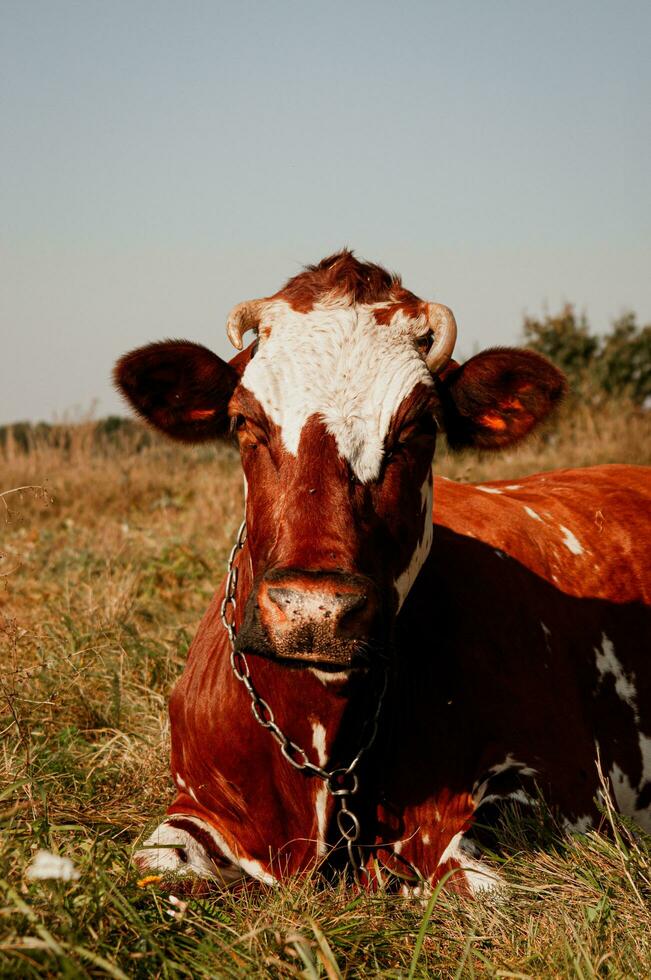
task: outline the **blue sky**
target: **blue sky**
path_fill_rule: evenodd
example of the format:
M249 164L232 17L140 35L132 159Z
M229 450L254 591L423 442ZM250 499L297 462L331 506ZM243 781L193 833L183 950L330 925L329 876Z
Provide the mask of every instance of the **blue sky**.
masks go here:
M167 336L186 336L229 354L223 326L231 304L273 291L300 267L344 245L401 273L409 289L452 306L458 318L461 354L492 344L517 342L523 315L574 301L600 330L626 308L651 321L651 57L651 5L645 2L419 2L283 0L225 2L0 0L0 178L1 290L0 422L69 416L95 408L98 415L124 409L108 381L113 361L126 349Z

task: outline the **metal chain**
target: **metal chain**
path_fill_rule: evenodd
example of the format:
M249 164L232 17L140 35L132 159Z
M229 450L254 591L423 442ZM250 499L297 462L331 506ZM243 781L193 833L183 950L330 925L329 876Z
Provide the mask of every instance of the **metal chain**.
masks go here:
M338 829L346 843L348 858L355 880L359 885L368 872L362 857L362 849L358 842L361 831L359 820L349 805L349 800L358 792L359 782L356 770L362 758L372 746L377 735L379 719L387 687L387 670L383 671L382 683L375 711L370 723L368 736L349 765L328 770L312 762L303 748L288 737L276 723L272 708L257 692L252 682L248 662L244 654L235 650L235 617L238 568L235 561L246 540L246 519L238 529L237 537L229 556L224 596L220 609L221 621L228 635L230 646L230 663L235 676L245 687L251 699L251 707L254 718L262 727L268 730L279 745L282 755L295 768L315 776L323 780L329 795L340 803L336 818Z

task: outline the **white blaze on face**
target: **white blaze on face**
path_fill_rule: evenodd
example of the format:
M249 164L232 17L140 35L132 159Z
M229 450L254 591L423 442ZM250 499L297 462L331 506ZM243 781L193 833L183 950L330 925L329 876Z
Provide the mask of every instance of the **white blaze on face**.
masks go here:
M280 428L285 449L296 456L304 424L310 417L319 416L335 439L339 453L349 464L356 478L363 484L376 479L380 471L386 437L393 417L404 399L419 383L432 386L432 378L415 345L415 339L426 334L429 329L424 316L415 322L398 313L388 325L378 325L373 315L373 306L352 306L342 299L318 304L308 313L297 313L285 300L274 300L267 304L261 318L258 350L245 369L241 383L254 395L269 417Z

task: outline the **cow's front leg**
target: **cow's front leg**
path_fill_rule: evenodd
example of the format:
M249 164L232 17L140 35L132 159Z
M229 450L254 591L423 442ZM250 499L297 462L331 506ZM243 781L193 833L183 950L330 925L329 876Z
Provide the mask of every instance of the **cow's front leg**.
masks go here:
M215 831L208 823L193 815L173 814L162 822L134 854L134 860L141 872L158 874L193 875L199 878L212 880L227 887L245 878L245 870L225 856L215 839Z
M506 885L499 874L482 859L482 852L476 843L463 832L459 832L451 840L439 859L438 867L430 880L432 885L448 874L450 890L473 896L489 893L497 897L504 893Z

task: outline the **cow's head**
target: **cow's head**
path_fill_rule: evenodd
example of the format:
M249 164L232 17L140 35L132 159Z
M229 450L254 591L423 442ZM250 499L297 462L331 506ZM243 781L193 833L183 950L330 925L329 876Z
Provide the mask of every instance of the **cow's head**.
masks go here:
M343 251L302 272L271 297L239 304L230 315L227 328L231 341L241 350L245 332L254 330L257 341L228 364L205 348L189 342L171 341L150 345L122 357L116 368L116 384L145 419L174 438L193 443L234 433L238 439L247 488L247 535L254 582L237 642L240 649L276 658L344 668L365 663L385 642L396 614L429 552L432 536L432 465L437 429L443 428L451 445L492 449L514 444L544 419L564 392L564 378L549 362L532 352L497 348L477 355L461 366L450 360L456 336L455 318L446 307L423 301L402 287L400 279Z

